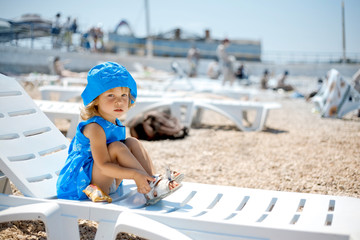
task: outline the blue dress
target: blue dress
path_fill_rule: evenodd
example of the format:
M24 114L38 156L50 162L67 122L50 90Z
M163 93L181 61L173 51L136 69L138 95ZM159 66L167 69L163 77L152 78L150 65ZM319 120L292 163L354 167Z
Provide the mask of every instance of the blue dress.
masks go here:
M107 145L115 141L120 141L125 140L126 134L126 129L117 118L116 121L116 125L106 120L99 116L95 116L86 121L80 122L77 128L75 137L73 139L70 145L68 153L69 154L64 166L60 172L57 182L57 194L58 198L76 200L87 199L87 196L82 191L90 184L92 176L93 160L90 147L90 141L82 132L86 125L94 122L100 125L105 130Z

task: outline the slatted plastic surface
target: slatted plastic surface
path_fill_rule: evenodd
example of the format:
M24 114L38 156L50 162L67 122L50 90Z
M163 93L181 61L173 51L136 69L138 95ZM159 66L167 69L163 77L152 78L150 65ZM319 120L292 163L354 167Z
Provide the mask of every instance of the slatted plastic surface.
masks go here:
M115 202L111 205L102 205L102 208L94 208L91 213L95 220L103 219L107 214L110 220L111 211L118 209L112 205L118 205L119 209L131 209L135 212L170 226L182 232L195 239L302 239L360 239L360 199L347 197L274 191L192 183L185 182L183 188L153 206L144 206L145 200L141 194L136 193L134 183L126 180L124 190L126 194L119 199L114 198Z
M56 196L56 189L54 188L58 174L66 159L69 142L44 114L40 110L28 95L15 80L1 75L0 80L0 164L0 168L14 183L25 195L35 197L52 198Z
M44 112L50 120L54 123L55 123L56 119L65 119L69 120L70 124L70 125L65 136L71 139L74 137L76 133L76 129L78 124L81 119L80 116L80 112L81 104L76 102L49 101L47 100L35 100L35 102L42 112Z

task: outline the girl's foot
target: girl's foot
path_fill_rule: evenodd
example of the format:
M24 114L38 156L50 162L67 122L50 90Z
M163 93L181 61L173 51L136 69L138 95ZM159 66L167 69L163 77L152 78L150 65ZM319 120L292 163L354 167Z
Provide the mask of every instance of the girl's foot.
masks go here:
M166 178L164 178L160 175L157 176L153 176L157 179L155 181L150 183L151 188L152 188L149 193L145 194L144 195L147 201L146 201L145 205L152 205L156 203L162 199L168 196L183 186L179 183L173 180L170 180Z
M172 171L168 166L166 170L166 175L170 182L171 180L175 181L179 183L181 183L185 177L185 174L175 171Z

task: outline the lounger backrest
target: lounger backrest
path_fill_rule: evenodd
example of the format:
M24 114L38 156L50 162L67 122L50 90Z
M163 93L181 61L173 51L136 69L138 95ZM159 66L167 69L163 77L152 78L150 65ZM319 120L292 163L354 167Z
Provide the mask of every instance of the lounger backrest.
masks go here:
M0 74L0 169L15 185L25 196L44 198L56 198L56 183L59 172L66 159L69 142L56 127L37 106L31 98L16 80Z

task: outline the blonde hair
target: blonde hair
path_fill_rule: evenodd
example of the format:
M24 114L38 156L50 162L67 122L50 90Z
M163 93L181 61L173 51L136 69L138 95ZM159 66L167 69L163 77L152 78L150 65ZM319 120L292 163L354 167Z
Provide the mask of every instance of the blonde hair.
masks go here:
M80 116L82 120L87 120L95 116L100 116L98 109L97 102L98 104L98 97L95 98L95 99L86 106L81 107L80 112ZM126 91L129 95L129 106L128 104L129 109L135 105L135 100L136 100L130 93L130 89L127 87L120 87L122 91Z

